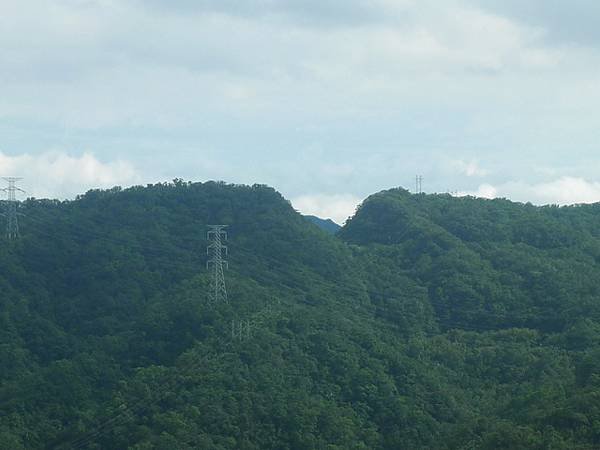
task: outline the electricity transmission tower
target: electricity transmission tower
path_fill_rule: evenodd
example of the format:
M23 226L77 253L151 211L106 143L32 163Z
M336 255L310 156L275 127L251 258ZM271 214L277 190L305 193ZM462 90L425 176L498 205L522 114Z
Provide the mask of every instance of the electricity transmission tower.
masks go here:
M423 176L419 175L417 175L416 178L416 188L415 192L418 194L421 194L422 192L422 188Z
M231 331L232 339L241 341L247 339L251 338L251 331L252 323L248 320L237 321L233 320L231 323Z
M207 238L209 242L207 249L207 254L212 257L207 261L207 269L212 269L212 276L209 294L209 300L213 303L225 303L228 301L224 275L224 266L228 268L228 262L222 258L227 254L227 246L223 245L223 241L227 241L227 234L224 230L228 225L209 225L209 230L207 234Z
M3 177L4 180L8 182L8 187L0 190L7 193L8 198L7 207L7 211L5 215L7 219L6 235L7 239L12 240L19 237L19 227L18 222L16 192L18 191L23 193L26 192L16 186L17 181L21 180L21 178L11 177Z

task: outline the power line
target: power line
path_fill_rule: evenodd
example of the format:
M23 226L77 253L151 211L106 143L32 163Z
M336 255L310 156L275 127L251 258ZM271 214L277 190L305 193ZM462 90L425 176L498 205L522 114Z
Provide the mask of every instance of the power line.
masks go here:
M281 264L282 260L266 255L259 255L250 249L238 248L238 253L246 254L247 260L256 259L251 266L256 268L262 263L269 262L267 271L262 270L246 272L245 275L257 281L261 281L267 285L271 284L297 292L308 292L308 286L298 280L298 270L284 270ZM76 241L81 240L85 237L94 237L108 244L125 245L133 249L146 252L153 256L163 256L166 252L174 249L155 243L149 246L136 243L118 237L103 233L90 233L89 229L84 229L73 225L69 235ZM342 283L330 283L322 279L312 278L310 283L313 288L319 286L337 293L355 295L359 291L363 291L372 302L375 297L383 299L395 297L380 289L370 289L366 287L352 286L346 285L347 281ZM485 326L484 324L459 322L455 319L444 318L439 316L435 319L440 325L444 325L451 329L461 329L477 331L493 331L498 330L499 326ZM190 260L189 262L179 262L175 264L168 263L176 268L186 270L192 273L197 266ZM42 222L31 216L32 222L39 222L41 228L36 231L40 234L49 238L54 237L41 227ZM83 271L78 270L77 275L97 273L97 268L90 268ZM295 301L314 307L314 303L295 298ZM272 275L276 272L285 276L285 282ZM518 327L530 327L521 322ZM512 316L504 319L514 319ZM360 278L357 273L355 278ZM434 302L430 299L433 307ZM318 272L312 275L319 275Z
M284 271L280 260L266 255L258 255L253 251L240 248L238 250L249 260L256 259L256 263L249 265L255 268L258 262L272 261L273 264L268 264L267 272L254 270L246 271L245 275L256 280L260 280L268 284L273 283L279 286L284 287L296 292L308 292L309 286L304 285L298 278L298 270ZM380 290L375 290L363 287L345 285L347 282L332 284L320 279L312 278L311 287L321 286L336 293L346 293L356 295L357 290L365 293L372 303L375 297L390 298L390 294ZM500 329L511 328L504 325L492 325L488 326L478 323L473 323L455 318L451 319L440 316L441 313L432 299L428 299L437 311L435 321L446 329L459 329L485 331L491 331ZM163 256L165 252L172 249L159 245L153 247L134 243L106 234L90 233L103 241L116 243L148 252L152 255ZM179 269L187 270L194 272L195 265L192 260L187 263L177 262L174 266ZM529 323L526 319L520 318L517 327L533 328L537 329L539 325ZM276 272L284 273L286 277L285 283L278 279L264 277L267 273L271 275ZM295 301L314 307L316 303L295 297ZM84 235L84 230L74 226L70 236L74 236L76 231ZM80 275L88 272L95 273L97 269L90 268L83 272L79 270L75 274ZM502 318L506 321L516 320L512 315ZM53 237L40 228L39 233L49 237ZM375 307L362 306L373 313ZM89 229L85 229L85 234L90 235ZM33 222L38 222L37 218L31 217Z
M214 304L226 303L228 301L223 268L224 266L228 268L228 262L223 259L223 254L227 255L227 247L222 242L227 239L227 234L224 230L228 225L209 225L209 230L207 234L207 238L209 242L207 249L207 254L211 256L207 263L207 269L212 268L212 276L209 294L210 301Z
M167 380L159 381L152 391L156 394L154 399L148 399L140 397L136 399L129 405L124 399L114 413L82 435L74 439L56 443L52 448L56 449L67 447L76 450L87 447L112 431L118 426L125 425L128 421L135 420L136 416L139 417L144 408L148 408L153 403L159 402L165 396L170 392L175 391L182 387L183 379L174 379L174 375L169 372ZM192 358L185 364L180 367L174 366L165 368L171 371L175 370L177 375L181 376L191 373L195 373L203 367L201 363L212 362L216 362L230 353L221 352L210 359L211 355L207 355L197 360Z
M7 211L5 215L7 219L6 236L8 240L13 240L19 238L19 231L16 194L17 191L24 193L26 192L16 186L16 182L21 180L23 178L11 177L2 177L8 183L8 187L1 190L7 193Z
M146 401L142 398L133 404L133 407L123 404L118 408L116 415L110 418L87 434L72 442L78 448L83 448L118 425L129 420L135 420L135 416L139 415L141 409ZM254 328L254 320L245 320L238 322L232 322L232 336L234 340L242 341L251 337L251 327ZM306 286L300 286L299 283L293 283L294 286L288 286L275 282L277 284L283 287L294 289L300 289L305 290ZM424 331L424 337L431 335L440 335L440 332ZM319 280L311 281L324 286L326 283ZM275 259L264 256L265 259L275 261ZM269 316L269 311L265 311L265 316ZM256 316L263 315L262 312L254 315ZM370 295L372 291L367 291ZM159 400L163 395L159 395ZM497 330L488 330L491 331L499 331ZM484 331L479 329L476 331ZM269 269L268 273L272 272ZM355 290L349 287L349 289Z
M262 263L269 262L267 271L261 270L245 271L245 275L257 281L282 287L298 292L307 292L309 287L298 280L299 270L284 270L281 264L281 260L267 255L258 255L253 251L242 247L237 250L248 260L256 259L250 266L256 268ZM374 298L393 298L393 296L380 289L370 289L365 286L349 286L347 282L331 284L326 280L312 277L310 287L319 287L341 294L355 295L360 291L365 293L372 302ZM153 256L164 256L165 252L173 250L161 245L148 246L134 243L130 241L106 234L92 233L87 229L85 235L94 236L107 244L112 243L122 245L148 253ZM459 323L455 319L447 324L448 320L438 316L436 320L441 324L452 327L485 331L492 331L499 327L488 327L478 323ZM192 274L196 266L192 261L186 262L168 263L179 270L188 270ZM76 241L83 237L85 231L74 226L69 235ZM78 269L77 275L97 273L97 268L88 268L82 271ZM275 272L285 276L285 282L272 276ZM312 302L304 301L296 297L295 301L312 306L316 305ZM53 236L42 229L38 229L38 233L50 238ZM361 278L356 273L355 279ZM39 222L36 220L32 217L32 222ZM312 274L319 276L318 272ZM526 325L521 323L520 326Z
M223 301L223 299L218 299L218 295L224 295L224 302L228 301L223 271L223 266L228 264L223 258L223 253L227 254L227 247L223 245L223 241L228 239L224 229L227 225L211 225L208 234L209 241L208 252L212 257L208 264L213 264L214 273L213 284L210 291L214 295L213 301ZM135 419L139 415L143 408L148 406L146 399L141 398L129 405L124 402L118 407L115 414L84 435L69 443L76 448L84 448L119 425ZM244 320L240 321L232 321L232 339L242 341L251 337L251 328L255 327L255 320ZM168 383L159 383L159 391L154 402L164 397L166 391L178 386L182 383L176 380ZM356 288L344 285L334 286L317 279L310 281L318 286L340 288L343 292L356 293ZM290 285L268 280L272 283L290 289L306 290L307 286L297 282L293 283L293 277ZM112 239L113 242L126 243L121 239L115 239L106 235L101 238L107 240ZM255 258L275 261L279 260L265 256L258 256L252 252ZM423 331L426 337L430 334L437 336L441 332L431 331ZM268 318L270 311L257 313L255 316L263 315ZM195 369L195 365L187 365L183 367ZM373 291L365 289L370 298ZM477 328L473 331L485 331ZM271 274L271 270L267 270L267 274ZM285 271L284 275L291 275Z

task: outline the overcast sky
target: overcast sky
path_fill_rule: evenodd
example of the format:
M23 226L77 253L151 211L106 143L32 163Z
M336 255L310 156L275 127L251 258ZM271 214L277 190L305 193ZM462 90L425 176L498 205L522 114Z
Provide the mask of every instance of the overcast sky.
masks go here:
M268 183L283 193L298 209L342 222L366 195L395 185L414 189L415 174L424 175L423 189L428 192L458 192L544 204L600 201L600 2L589 0L21 0L0 0L0 175L25 176L22 185L31 196L70 197L88 189L168 180L178 177L198 181L217 179L238 183Z

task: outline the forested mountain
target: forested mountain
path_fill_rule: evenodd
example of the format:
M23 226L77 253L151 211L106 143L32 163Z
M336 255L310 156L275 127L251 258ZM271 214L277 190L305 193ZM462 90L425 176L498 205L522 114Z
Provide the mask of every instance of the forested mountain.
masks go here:
M0 449L388 449L591 449L600 447L600 206L544 207L439 195L411 195L400 188L370 196L335 237L301 217L275 190L265 187L177 181L173 183L90 192L71 202L28 200L21 205L21 239L0 246ZM208 224L228 224L228 303L210 304L207 293L211 275L206 270L206 232Z
M330 219L323 219L319 217L311 215L304 216L310 221L322 229L332 234L338 233L337 232L342 227Z

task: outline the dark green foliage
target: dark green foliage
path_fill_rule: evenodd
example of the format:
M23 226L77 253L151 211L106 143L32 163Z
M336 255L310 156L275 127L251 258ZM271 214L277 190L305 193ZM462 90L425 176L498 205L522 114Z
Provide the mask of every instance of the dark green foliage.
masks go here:
M600 448L600 206L538 208L509 202L419 195L396 189L369 197L337 237L324 233L300 215L275 191L265 186L235 186L222 183L175 183L90 192L72 202L29 200L23 204L22 239L0 246L0 449L330 449L569 449ZM205 269L206 224L229 223L230 269L226 274L231 303L217 307L207 304L208 275ZM249 319L252 332L242 340L231 337L231 322Z

